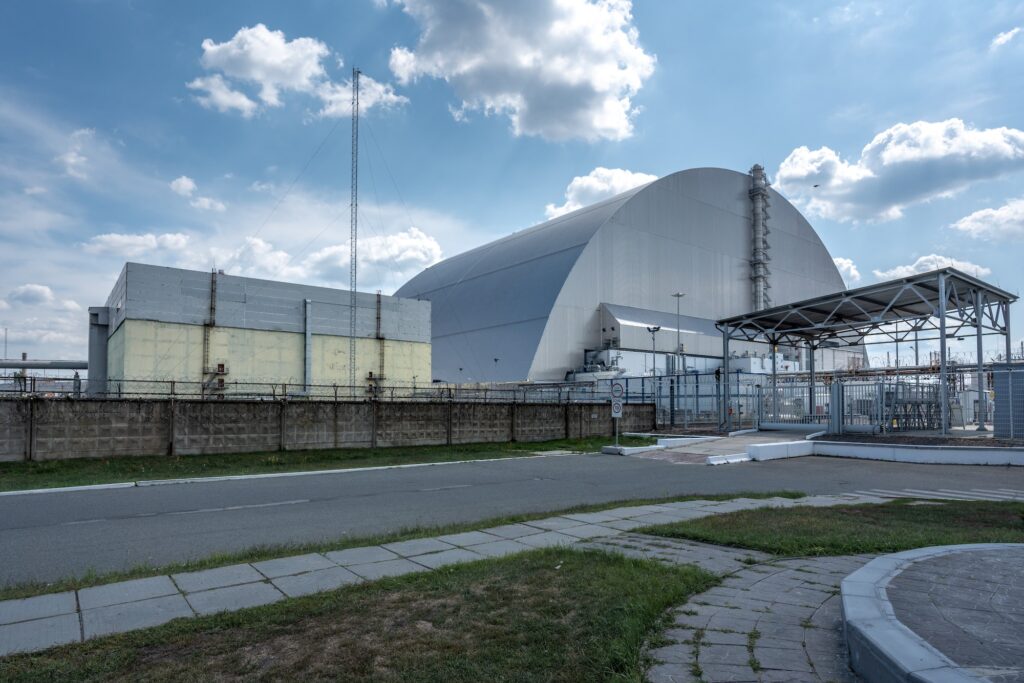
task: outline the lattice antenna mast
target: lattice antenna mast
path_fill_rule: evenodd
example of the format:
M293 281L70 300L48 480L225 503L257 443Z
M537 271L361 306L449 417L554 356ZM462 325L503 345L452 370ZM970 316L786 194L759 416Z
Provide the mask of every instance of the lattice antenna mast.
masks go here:
M349 348L349 378L350 394L354 394L356 385L356 316L357 294L358 184L358 137L359 115L359 84L360 70L353 67L352 74L351 118L352 123L351 146L351 186L350 215L350 295Z

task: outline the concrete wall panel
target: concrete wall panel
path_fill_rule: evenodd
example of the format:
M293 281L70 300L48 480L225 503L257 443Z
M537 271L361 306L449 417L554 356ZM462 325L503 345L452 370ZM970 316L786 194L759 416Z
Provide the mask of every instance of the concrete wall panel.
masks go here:
M29 418L29 402L22 400L0 400L0 462L11 462L24 460L26 456Z
M503 443L513 439L523 442L547 441L566 437L611 436L613 428L608 404L525 404L358 402L143 400L0 400L0 462L25 460L31 435L32 460L54 460L86 457L163 456L171 452L171 431L175 455L262 452L284 450L380 447L472 443ZM653 405L627 405L620 431L648 431L654 420Z
M133 400L102 401L36 400L33 404L33 427L32 460L36 461L127 456L159 456L169 454L170 406L168 402Z

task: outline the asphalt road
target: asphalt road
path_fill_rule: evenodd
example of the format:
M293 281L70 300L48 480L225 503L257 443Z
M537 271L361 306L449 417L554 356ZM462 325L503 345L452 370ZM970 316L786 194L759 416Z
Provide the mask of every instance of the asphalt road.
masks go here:
M718 467L675 465L655 460L603 455L578 455L291 477L0 497L0 586L83 575L90 570L102 573L145 565L156 566L259 546L300 543L370 535L416 527L478 521L509 514L555 511L576 505L681 495L789 489L813 493L833 493L875 488L1024 488L1024 468L917 465L813 457Z

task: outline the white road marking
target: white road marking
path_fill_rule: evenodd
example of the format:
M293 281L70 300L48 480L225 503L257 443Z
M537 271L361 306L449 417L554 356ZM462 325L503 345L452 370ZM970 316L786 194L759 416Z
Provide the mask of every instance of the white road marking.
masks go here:
M231 506L216 508L208 508L184 511L170 512L164 514L171 515L182 515L208 513L263 508L307 503L311 501L307 499L292 500L268 503Z
M432 492L463 488L472 487L472 484L463 484L459 485L452 485L433 488L426 488L417 490L420 492Z

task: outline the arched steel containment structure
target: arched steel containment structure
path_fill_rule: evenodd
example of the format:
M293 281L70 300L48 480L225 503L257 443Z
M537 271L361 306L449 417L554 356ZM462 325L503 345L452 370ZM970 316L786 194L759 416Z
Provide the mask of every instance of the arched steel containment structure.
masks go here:
M676 315L674 292L683 292L681 315L710 322L754 309L751 278L752 226L751 175L723 169L701 168L677 172L638 188L450 258L420 273L396 292L396 296L431 300L434 378L455 381L559 380L582 363L584 350L600 348L602 341L601 303ZM774 190L769 190L770 292L774 306L844 289L842 278L816 232L798 210ZM659 350L673 350L674 339L658 341Z

